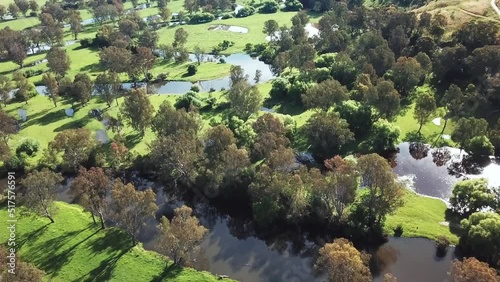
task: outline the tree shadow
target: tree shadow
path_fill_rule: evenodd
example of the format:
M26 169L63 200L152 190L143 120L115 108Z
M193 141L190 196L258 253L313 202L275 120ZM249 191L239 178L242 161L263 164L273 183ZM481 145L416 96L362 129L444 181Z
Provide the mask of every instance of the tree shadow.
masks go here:
M182 267L177 266L173 263L169 265L166 263L165 267L162 273L152 278L151 282L156 282L169 281L169 280L174 278L180 274L182 270Z
M30 256L34 257L33 261L37 266L53 276L57 274L61 269L70 259L77 247L92 237L100 230L95 228L95 231L85 238L74 244L70 248L66 247L69 241L85 231L92 228L92 225L88 225L86 228L69 232L57 237L51 238L30 251Z
M50 224L51 223L47 223L47 224L37 229L25 234L25 236L23 236L21 240L17 241L16 244L18 247L18 249L22 249L22 246L27 242L31 242L35 240L33 239L40 237L48 228Z
M126 147L131 148L135 147L142 139L144 137L139 133L133 133L125 136L125 143Z
M60 132L69 129L82 128L91 121L91 118L87 116L84 117L80 119L75 119L60 126L54 129L54 132Z
M74 281L109 281L116 266L116 264L122 256L126 254L132 247L132 241L129 236L125 235L123 231L116 229L106 229L107 234L95 240L91 246L91 250L96 253L107 253L112 254L110 257L102 261L99 266L78 278Z
M90 64L85 66L80 69L81 72L98 72L103 71L103 68L98 64Z
M460 221L464 218L462 217L456 213L454 213L451 209L447 209L445 212L445 220L450 223L449 224L449 230L451 233L456 235L460 237L463 233L463 231L460 225Z
M28 120L22 126L27 127L33 125L37 125L44 126L58 121L67 117L64 111L60 110L62 111L56 111L47 113L43 115L42 111L38 113L33 116L28 116Z

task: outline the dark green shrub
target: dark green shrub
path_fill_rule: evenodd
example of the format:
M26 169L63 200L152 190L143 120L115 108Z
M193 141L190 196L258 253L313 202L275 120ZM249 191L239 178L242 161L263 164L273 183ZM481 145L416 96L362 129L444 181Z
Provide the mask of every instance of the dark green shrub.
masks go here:
M278 10L279 6L277 2L273 0L269 0L264 2L263 3L259 10L260 13L276 13Z
M187 69L187 73L190 77L191 76L197 73L197 66L193 64L192 64L188 66Z
M25 139L16 149L16 155L19 156L22 154L20 153L24 153L29 156L35 156L38 151L40 146L38 141L31 139Z

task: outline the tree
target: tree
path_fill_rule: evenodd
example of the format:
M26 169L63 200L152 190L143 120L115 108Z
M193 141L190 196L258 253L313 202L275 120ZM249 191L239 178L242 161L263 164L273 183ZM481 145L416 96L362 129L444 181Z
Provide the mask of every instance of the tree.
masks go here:
M319 257L315 267L318 268L323 269L327 272L328 280L332 282L343 281L356 281L360 282L365 281L367 282L372 280L370 271L367 265L366 259L353 245L349 240L342 238L334 239L333 243L326 243L319 251Z
M264 24L263 33L264 33L268 36L269 36L271 43L274 39L275 35L278 31L279 29L279 25L276 21L271 19L264 22Z
M354 134L349 130L347 122L339 117L338 113L334 112L319 112L312 115L304 126L304 131L311 145L311 148L315 155L323 159L329 158L333 156L337 155L341 152L345 145L354 140Z
M17 73L14 73L13 78L16 83L17 90L15 93L15 98L18 100L24 101L27 105L29 99L37 95L37 92L32 82L31 82L25 77L23 73L19 72L15 72Z
M83 73L78 73L75 77L73 83L71 87L71 96L74 101L78 101L82 105L86 105L90 99L92 94L93 87L93 83L89 76L87 74Z
M115 46L111 46L101 50L99 54L100 59L100 63L103 68L112 72L119 73L126 73L129 69L132 62L132 55L130 51L124 48L120 48Z
M460 118L457 122L453 131L451 135L451 139L455 142L459 144L461 148L464 148L470 140L476 136L482 136L486 134L488 129L488 122L484 119L481 118L479 119L471 117L472 118Z
M487 136L483 135L479 136L475 136L467 142L465 144L463 149L474 157L481 157L494 155L495 149L495 148Z
M437 13L432 16L432 18L430 22L429 32L438 42L444 34L448 23L446 16L443 15L439 13Z
M82 23L82 18L79 11L77 10L71 10L68 14L68 20L72 34L74 35L74 39L77 40L78 35L82 30L82 26L81 21Z
M399 57L397 61L394 65L392 69L392 79L394 82L395 87L399 92L399 93L405 97L408 97L413 89L420 84L424 76L424 72L419 62L414 58L403 57Z
M11 82L11 79L4 75L0 75L0 98L2 99L4 106L7 106L7 104L10 100L11 99L10 95L10 91L14 89L14 88Z
M41 24L41 37L43 42L50 46L62 45L64 36L64 31L61 25L62 20L59 21L49 13L42 13L39 17ZM64 9L62 14L65 15Z
M37 12L39 10L39 6L37 2L35 0L31 0L30 2L29 0L29 7L32 12Z
M497 265L500 257L500 241L497 239L500 238L500 215L493 212L476 212L469 216L469 218L461 220L461 226L463 232L459 242L459 247L465 256L473 256L480 260L490 263L492 265Z
M369 135L367 139L363 144L367 146L367 150L370 151L381 153L396 149L399 142L399 138L400 132L399 128L391 123L384 119L381 119L374 123Z
M469 258L465 258L461 261L455 259L452 264L450 274L451 282L477 282L500 281L500 277L494 268L492 268L486 263L478 261L476 258L471 257Z
M54 103L54 107L57 107L57 102L59 95L58 83L57 80L52 73L48 72L43 75L42 80L46 87L46 93L53 102Z
M144 76L146 81L150 79L148 75L151 69L153 68L156 58L151 49L147 47L139 47L137 48L137 52L138 53L133 56L133 60L134 68L143 73Z
M94 224L96 223L95 216L99 216L101 228L105 230L105 222L104 215L106 207L106 198L110 183L109 177L107 176L102 168L97 168L93 167L88 170L82 167L79 170L78 175L71 184L71 190L75 197L77 202L82 205L85 209L91 213Z
M436 104L435 100L434 95L431 91L427 91L418 91L415 103L414 114L414 118L418 121L419 125L418 133L420 134L421 129L424 124L430 121L432 116L436 110Z
M482 47L486 45L495 45L498 32L498 27L493 23L474 20L472 21L467 21L458 29L452 34L454 41L463 45L470 51Z
M152 130L159 136L164 136L173 135L182 132L191 133L193 137L197 136L197 135L201 128L201 122L200 118L198 114L194 112L188 112L184 109L175 109L167 100L161 104L157 113L152 121Z
M88 161L89 157L95 146L95 142L91 135L90 129L85 128L80 128L76 129L70 129L64 130L58 133L53 141L49 142L49 149L57 153L62 153L63 164L69 171L76 172L80 165L81 165Z
M260 92L256 86L252 86L246 81L240 81L235 84L233 84L231 88L227 93L227 98L230 104L231 108L235 115L245 120L249 118L253 114L257 112L262 106L263 99Z
M446 110L446 114L444 118L445 122L441 133L442 135L447 125L448 119L452 117L458 116L463 111L465 101L465 97L463 93L459 87L455 84L451 84L449 88L445 92L442 98L441 102Z
M18 6L14 3L10 3L8 6L8 11L11 16L16 19L17 19L19 13L21 12Z
M26 206L34 210L38 215L46 217L50 219L51 223L55 222L53 218L53 202L55 201L57 193L57 186L63 179L62 174L53 172L46 168L39 171L34 171L28 174L20 183L25 187L24 198Z
M253 124L252 126L257 136L253 145L252 149L252 153L255 160L260 160L266 158L270 158L273 152L277 151L281 148L285 148L289 146L290 141L285 135L286 129L283 123L280 119L269 113L266 113L258 118Z
M18 130L18 124L15 118L9 115L5 112L2 110L0 110L0 137L4 143L7 143L8 139L9 139L10 135L16 134Z
M111 142L111 148L110 152L107 156L108 162L115 172L115 173L120 172L129 167L132 162L133 155L125 145L118 141Z
M24 60L26 59L27 55L27 48L20 42L15 42L11 44L10 44L8 48L8 55L11 60L22 68L23 66Z
M326 111L333 105L341 102L348 99L347 91L346 87L342 85L336 80L329 79L324 81L323 81L307 90L306 93L302 94L302 100L304 104L307 108L319 108Z
M453 211L458 213L467 218L471 214L482 210L486 208L495 206L495 193L488 186L488 181L485 179L473 179L469 180L464 180L459 182L454 186L450 200L450 204Z
M189 187L193 185L198 173L198 164L203 157L202 145L201 142L190 133L185 131L181 131L176 134L172 135L158 137L150 146L151 151L150 156L157 169L156 171L160 180L161 180L166 184L172 185L176 189L178 182L180 182Z
M205 51L200 47L197 44L194 48L194 54L197 61L197 64L200 65L203 60Z
M176 48L183 48L185 43L187 42L188 34L183 28L177 28L175 32L173 45L175 49Z
M0 5L0 19L2 19L3 20L5 16L6 14L7 16L7 9L4 5Z
M387 160L377 154L369 154L358 157L358 171L360 171L362 187L366 188L367 192L362 194L361 201L362 208L366 209L365 219L369 229L381 224L387 215L393 212L399 207L403 205L404 188L397 180Z
M325 185L315 185L314 193L314 197L318 199L320 205L317 205L317 209L321 211L320 214L330 220L332 219L337 223L343 222L345 213L349 206L354 202L358 186L358 173L355 164L352 160L344 159L339 156L334 156L336 157L324 161L325 166L328 170L325 177Z
M153 30L150 28L146 28L139 37L139 44L141 47L145 47L149 48L153 50L157 49L157 44L159 37L157 33Z
M179 265L184 261L191 261L191 256L199 247L199 245L209 230L201 225L196 217L192 216L192 209L184 205L175 209L174 216L170 223L167 218L163 216L158 227L160 233L158 243L159 252L170 257L173 261L174 264Z
M199 7L197 1L195 0L184 0L184 5L183 5L185 9L190 13L188 14L192 14L192 13L197 11Z
M59 47L52 47L49 51L46 56L47 61L47 65L48 69L61 77L64 77L68 70L70 69L71 61L65 50Z
M121 112L123 116L129 125L136 130L140 132L141 136L144 136L146 128L150 126L153 117L154 109L152 105L147 96L145 88L135 88L130 91L129 95L125 98L121 108Z
M21 13L25 16L26 16L26 14L29 9L29 2L26 0L14 0L14 2L19 9Z
M105 72L98 75L95 80L94 85L94 89L97 94L107 103L108 107L110 107L114 99L116 100L116 104L118 107L118 99L121 87L121 83L119 77L116 73L110 72Z
M118 28L120 32L127 36L131 38L133 38L138 31L139 29L139 25L134 21L128 18L124 18L120 20Z
M393 120L396 115L400 112L400 106L401 100L399 92L395 89L392 81L388 80L384 80L379 82L373 89L368 89L365 95L365 99L369 104L374 106L377 110L376 119L384 118L388 120Z
M255 84L258 84L260 82L262 74L262 71L259 69L258 68L255 72L254 79Z
M157 205L155 203L156 196L150 187L144 191L138 191L132 183L125 184L120 180L116 180L112 189L112 200L111 202L112 216L117 225L121 227L131 236L133 245L136 245L136 239L139 233L140 229L145 223L147 219L153 216L158 209Z
M340 117L348 122L349 128L354 134L357 139L361 139L367 135L372 127L373 121L373 112L370 105L360 103L354 100L347 100L335 106L335 111L339 113Z

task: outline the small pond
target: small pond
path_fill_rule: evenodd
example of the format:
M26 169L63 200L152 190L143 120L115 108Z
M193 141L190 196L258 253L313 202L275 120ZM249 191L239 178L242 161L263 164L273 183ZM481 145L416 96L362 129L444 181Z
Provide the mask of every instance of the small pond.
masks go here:
M413 189L418 193L425 195L442 199L446 201L449 199L453 187L455 183L463 179L479 178L483 177L488 179L490 186L495 187L500 187L500 160L493 158L488 158L480 163L475 163L468 160L465 153L459 149L446 147L442 148L430 148L430 146L423 144L405 142L398 146L399 150L394 159L394 172Z

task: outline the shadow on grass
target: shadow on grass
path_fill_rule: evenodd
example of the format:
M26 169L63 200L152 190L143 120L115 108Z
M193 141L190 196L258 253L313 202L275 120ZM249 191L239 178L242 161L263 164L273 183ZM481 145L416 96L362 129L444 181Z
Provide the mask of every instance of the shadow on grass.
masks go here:
M169 265L167 263L162 273L152 278L151 282L155 282L168 281L171 279L175 278L177 276L181 273L182 269L181 267L174 264L173 263Z
M129 148L135 147L143 138L143 136L139 133L135 133L133 134L129 134L125 136L125 145Z
M60 126L54 129L54 132L58 132L69 129L82 128L92 120L92 118L86 116L80 119L75 119Z
M449 222L449 229L451 233L456 235L459 237L461 236L463 232L460 226L460 222L463 218L459 215L453 212L449 209L447 209L445 213L445 220Z
M37 238L43 235L43 233L47 230L50 223L47 224L37 229L25 234L21 239L16 242L16 244L18 247L18 249L22 249L23 245L28 242L32 242Z
M106 230L106 235L95 240L91 246L91 251L98 253L109 253L110 255L108 258L100 262L99 266L95 268L74 281L106 281L110 280L113 272L119 259L129 251L132 247L132 239L123 232L117 229Z
M64 111L62 109L59 111L50 112L45 114L43 112L39 112L36 114L32 116L28 116L28 120L24 123L24 127L27 127L33 125L39 125L44 126L58 121L66 118L67 117Z
M30 260L50 275L55 276L70 259L73 255L76 248L81 244L93 237L99 230L97 228L87 237L72 245L68 248L69 241L88 229L92 229L92 225L89 224L86 228L69 232L57 237L52 238L31 249L29 255L34 259Z

